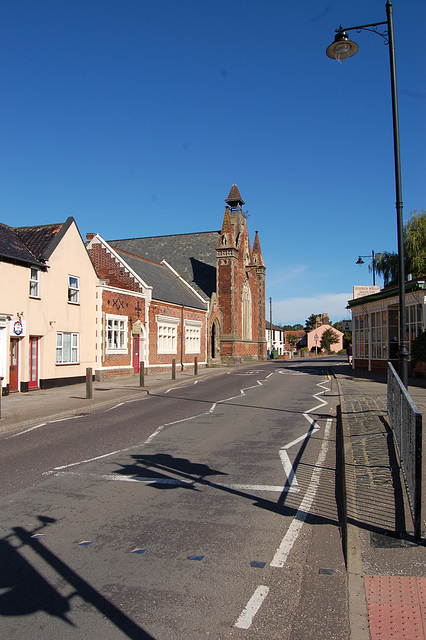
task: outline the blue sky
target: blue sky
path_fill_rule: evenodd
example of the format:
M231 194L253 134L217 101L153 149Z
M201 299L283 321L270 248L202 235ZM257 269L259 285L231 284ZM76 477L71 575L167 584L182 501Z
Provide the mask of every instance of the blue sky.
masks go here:
M14 226L49 224L74 216L82 235L95 231L107 239L220 230L226 197L235 182L245 200L251 239L257 229L267 270L267 317L272 296L274 322L302 324L311 313L329 312L332 322L349 317L345 308L354 285L372 284L367 262L361 267L355 265L358 255L396 249L396 221L389 53L380 36L365 32L349 34L360 45L358 54L342 65L326 57L325 50L333 39L335 29L386 20L385 0L153 0L3 0L0 9L0 72L2 91L0 127L0 222ZM425 209L425 109L426 105L424 32L426 27L426 3L418 0L393 0L399 104L404 219L415 209Z

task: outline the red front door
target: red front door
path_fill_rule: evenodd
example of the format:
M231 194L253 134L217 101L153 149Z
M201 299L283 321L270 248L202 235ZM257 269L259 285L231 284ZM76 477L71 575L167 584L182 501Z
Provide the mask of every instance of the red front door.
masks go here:
M28 388L38 388L38 352L39 338L35 337L29 337L29 377Z
M139 336L133 336L133 362L134 374L139 373L140 362L139 357Z
M11 392L18 391L18 365L19 343L17 338L11 338L10 343L10 361L9 384L9 391Z

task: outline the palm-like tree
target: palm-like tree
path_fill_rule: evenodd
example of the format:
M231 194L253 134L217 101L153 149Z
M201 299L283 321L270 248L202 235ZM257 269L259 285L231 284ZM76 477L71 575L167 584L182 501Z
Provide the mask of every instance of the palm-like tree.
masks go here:
M404 228L404 240L405 274L411 274L415 279L426 275L426 211L419 212L413 211L410 219L406 224ZM374 267L376 273L383 276L385 287L398 281L398 254L394 252L385 252L374 254ZM373 267L370 265L370 272Z

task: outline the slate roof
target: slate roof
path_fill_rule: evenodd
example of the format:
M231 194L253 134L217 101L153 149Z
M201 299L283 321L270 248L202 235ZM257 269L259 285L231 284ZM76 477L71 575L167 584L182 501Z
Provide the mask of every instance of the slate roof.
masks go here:
M0 223L0 260L15 263L40 267L44 266L29 249L17 234L15 229L6 225Z
M204 304L200 298L166 266L140 257L114 247L117 253L146 284L153 287L152 295L154 300L200 309L207 310L207 304Z
M216 249L219 241L220 231L206 232L127 239L107 241L109 245L119 252L121 250L159 263L164 260L199 293L208 300L216 289Z

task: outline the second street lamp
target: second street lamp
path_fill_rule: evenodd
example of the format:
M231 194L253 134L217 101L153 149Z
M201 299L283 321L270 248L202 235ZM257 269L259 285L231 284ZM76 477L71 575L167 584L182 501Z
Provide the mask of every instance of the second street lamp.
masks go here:
M359 33L363 30L370 31L384 38L385 44L389 45L393 124L394 152L396 198L398 254L399 313L399 350L398 354L400 365L399 373L404 386L408 387L408 352L406 344L405 282L404 255L403 219L402 213L403 207L402 197L399 128L395 56L393 20L393 9L391 1L387 0L386 5L387 21L357 26L336 29L336 35L334 41L326 50L328 56L341 62L356 54L359 46L348 38L347 31L355 30ZM377 29L382 25L386 25L387 29L382 32Z
M372 265L371 267L373 275L373 286L375 286L375 254L373 249L371 256L369 255L359 255L359 257L356 263L357 265L361 265L365 263L364 262L361 258L371 257L372 261Z

